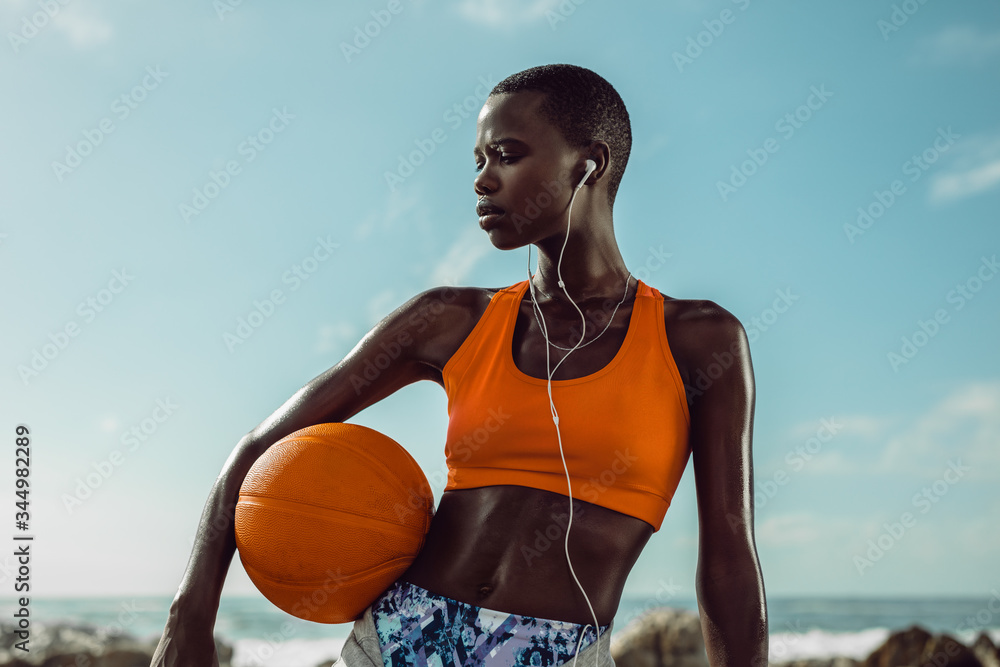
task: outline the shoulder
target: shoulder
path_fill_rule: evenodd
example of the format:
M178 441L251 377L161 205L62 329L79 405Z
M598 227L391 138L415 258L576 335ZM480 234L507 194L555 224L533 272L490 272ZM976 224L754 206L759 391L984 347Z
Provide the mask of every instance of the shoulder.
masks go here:
M490 288L476 287L439 286L419 292L392 314L401 328L413 341L413 354L422 362L441 372L447 362L476 326L488 307L492 297L507 287Z
M675 299L664 296L664 326L670 349L685 385L690 389L702 375L718 375L719 369L714 368L713 364L723 371L733 369L751 372L749 345L745 328L737 317L714 301L702 299Z
M747 336L740 320L723 307L711 300L689 300L664 298L664 323L666 328L677 330L677 334L684 333L688 337L697 336L711 346L723 343L730 343Z
M494 295L507 288L503 287L495 288L446 286L439 286L422 291L409 300L403 307L409 320L418 325L434 329L446 328L450 326L459 325L466 320L478 321L485 311Z

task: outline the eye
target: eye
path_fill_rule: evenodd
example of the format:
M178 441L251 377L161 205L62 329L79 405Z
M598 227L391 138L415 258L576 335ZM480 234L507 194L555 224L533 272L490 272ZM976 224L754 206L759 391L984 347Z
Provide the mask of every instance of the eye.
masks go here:
M513 164L523 156L515 155L511 155L501 154L499 159L502 163L507 164ZM483 169L484 165L477 163L474 170L477 173Z

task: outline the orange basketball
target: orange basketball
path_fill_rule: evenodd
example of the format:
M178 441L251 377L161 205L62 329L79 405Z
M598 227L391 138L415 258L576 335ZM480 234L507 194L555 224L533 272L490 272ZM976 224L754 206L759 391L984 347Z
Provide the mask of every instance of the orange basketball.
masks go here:
M353 621L408 568L422 547L434 512L433 494L419 465L402 446L378 431L355 424L329 423L303 428L275 443L255 462L243 482L235 512L235 535L241 561L251 580L268 600L293 616L322 623L343 623Z

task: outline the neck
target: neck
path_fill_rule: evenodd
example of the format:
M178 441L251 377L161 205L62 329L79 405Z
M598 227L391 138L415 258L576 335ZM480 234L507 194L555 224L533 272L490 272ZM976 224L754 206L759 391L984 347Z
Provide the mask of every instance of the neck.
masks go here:
M577 225L574 220L564 251L565 232L540 240L536 244L538 251L538 268L532 276L533 286L549 300L569 304L566 293L578 304L586 300L614 298L617 302L621 297L630 273L621 255L610 224L594 225ZM566 292L558 285L560 275L564 283ZM559 266L560 252L563 258Z

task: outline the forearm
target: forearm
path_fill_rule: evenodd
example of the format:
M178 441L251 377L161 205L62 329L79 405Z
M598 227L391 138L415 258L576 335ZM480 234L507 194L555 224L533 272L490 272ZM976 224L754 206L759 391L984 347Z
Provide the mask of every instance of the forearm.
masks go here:
M230 457L212 488L201 515L191 554L173 604L187 614L193 614L210 619L213 624L217 613L226 576L236 549L234 526L235 508L243 480L256 458L257 451L242 440Z
M217 613L225 578L235 550L235 541L232 527L235 504L228 501L228 495L224 482L220 478L213 487L202 513L191 553L183 576L174 599L174 605L183 609L185 613L203 615L214 620Z
M709 663L713 667L766 667L768 651L768 627L765 594L759 566L754 557L752 566L721 573L699 565L696 584L702 629Z

